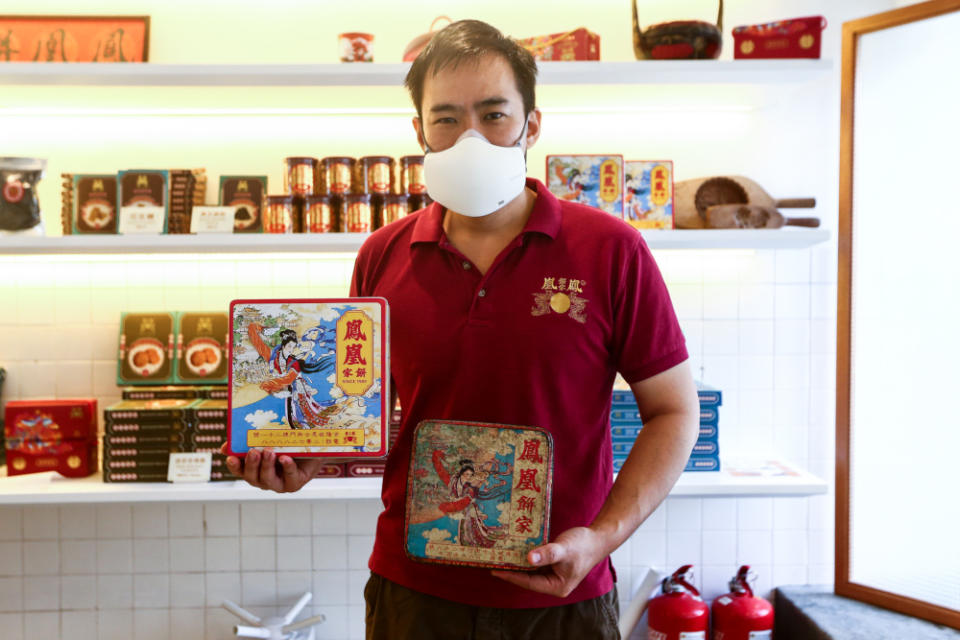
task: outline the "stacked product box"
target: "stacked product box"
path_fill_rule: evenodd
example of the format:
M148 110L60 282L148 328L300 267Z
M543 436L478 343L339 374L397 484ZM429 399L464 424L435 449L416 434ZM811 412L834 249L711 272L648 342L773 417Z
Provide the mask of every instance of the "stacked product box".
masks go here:
M105 429L103 439L103 481L108 482L167 482L170 453L183 452L208 452L212 453L211 480L229 480L234 479L225 467L225 458L220 452L220 446L227 438L227 401L193 398L167 398L156 400L123 400L107 408L104 412Z
M700 405L700 425L699 436L684 471L720 471L718 439L718 410L722 403L722 391L706 386L698 382L697 386ZM628 389L614 388L611 412L611 435L614 471L618 473L631 450L634 442L642 427L642 421L632 391Z

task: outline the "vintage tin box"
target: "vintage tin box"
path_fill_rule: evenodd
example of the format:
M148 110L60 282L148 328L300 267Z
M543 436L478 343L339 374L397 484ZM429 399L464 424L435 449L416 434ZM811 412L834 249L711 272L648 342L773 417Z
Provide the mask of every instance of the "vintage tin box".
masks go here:
M551 435L543 429L508 425L447 421L423 421L416 427L407 483L405 530L405 552L414 560L436 563L510 569L533 570L527 561L527 552L548 541L552 487L553 448Z
M97 399L72 399L68 400L35 400L11 401L6 404L4 429L8 474L15 475L48 471L55 471L67 477L85 477L97 471Z
M733 29L735 59L768 58L820 58L822 31L827 27L827 20L822 16L810 16L760 24L740 26Z
M226 312L179 312L176 319L176 363L174 381L178 383L196 384L205 383L209 384L226 383L228 366L227 356L228 326L229 322Z
M159 312L155 313L121 313L117 375L117 385L149 385L166 384L173 381L175 368L175 328L176 314L172 312Z
M625 163L624 217L629 224L640 229L673 229L673 165L672 161L629 161Z
M624 164L622 155L588 155L548 155L546 159L547 179L547 187L557 198L595 207L618 217L623 217Z
M234 300L230 307L230 452L243 456L251 449L269 448L299 457L364 458L386 456L388 441L389 355L387 302L379 298L346 298L340 299Z

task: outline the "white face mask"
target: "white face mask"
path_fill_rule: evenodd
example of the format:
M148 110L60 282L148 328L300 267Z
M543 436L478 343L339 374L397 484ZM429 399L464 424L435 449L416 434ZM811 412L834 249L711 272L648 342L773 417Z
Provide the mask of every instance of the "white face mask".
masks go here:
M481 217L497 211L520 194L525 187L526 163L521 142L526 133L526 121L523 130L516 143L508 147L493 145L478 132L472 129L465 131L453 146L443 151L433 152L427 147L424 162L424 177L428 194L447 209L469 217Z

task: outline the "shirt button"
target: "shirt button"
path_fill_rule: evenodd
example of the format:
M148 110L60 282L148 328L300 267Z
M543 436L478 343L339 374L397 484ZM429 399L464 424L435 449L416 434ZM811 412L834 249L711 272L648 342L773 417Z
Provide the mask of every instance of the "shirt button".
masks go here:
M462 262L463 269L465 270L469 270L471 267L470 262L465 260L465 261Z
M478 296L481 297L485 297L486 293L485 289L480 289L478 293Z

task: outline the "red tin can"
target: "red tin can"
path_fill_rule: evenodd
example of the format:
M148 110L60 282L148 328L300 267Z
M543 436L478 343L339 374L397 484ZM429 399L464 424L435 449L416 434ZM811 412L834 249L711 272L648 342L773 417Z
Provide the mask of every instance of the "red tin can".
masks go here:
M385 197L385 201L383 215L383 224L386 225L401 219L409 214L408 199L406 195L402 195L390 194Z
M733 30L735 59L782 58L820 58L821 40L822 31L827 27L827 20L822 16L809 16L762 24L739 26Z
M354 158L348 157L327 157L322 160L323 171L325 178L326 190L329 195L344 195L352 192L352 184L353 168L355 164Z
M70 400L43 400L9 401L5 408L5 432L8 476L49 471L55 471L67 477L84 477L96 472L98 468L97 443L97 399L83 399Z
M294 233L297 217L296 210L296 202L294 196L267 196L265 209L263 229L264 233L281 234Z
M369 194L350 194L345 197L346 209L346 213L345 224L340 225L345 232L358 233L370 232L373 227L373 218L371 204L371 199Z
M360 159L356 164L356 178L353 190L357 193L366 193L380 195L385 195L391 192L392 181L391 170L392 159L387 156L367 156Z
M426 192L426 187L423 168L424 157L421 155L417 156L404 156L400 158L401 170L401 189L402 193L411 194L422 194Z
M318 167L318 159L310 157L289 157L285 159L284 188L286 194L303 197L316 193L316 178Z
M336 230L336 220L330 202L330 197L323 195L308 196L305 201L303 217L303 233L329 233Z

